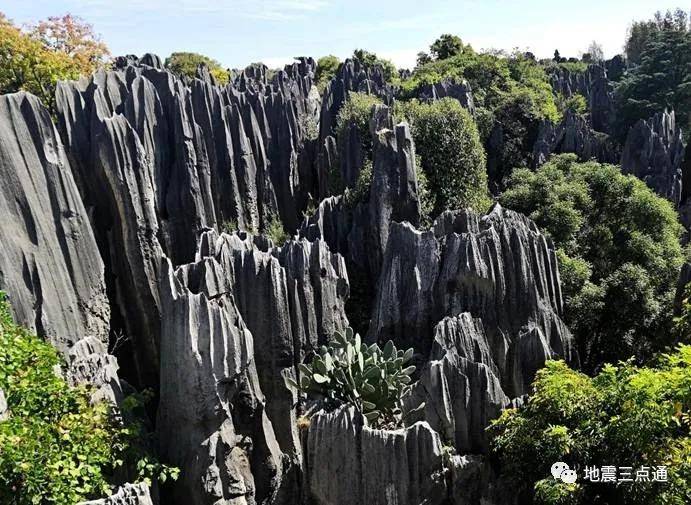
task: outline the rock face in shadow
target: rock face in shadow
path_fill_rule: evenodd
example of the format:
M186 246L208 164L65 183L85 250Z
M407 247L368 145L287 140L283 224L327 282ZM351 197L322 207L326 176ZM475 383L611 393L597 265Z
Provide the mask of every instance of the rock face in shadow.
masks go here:
M430 84L421 87L417 94L419 100L433 101L448 97L457 99L461 104L465 108L472 114L476 113L471 86L465 79L460 82L456 82L451 79L444 79L438 83Z
M540 124L538 136L533 149L533 165L537 167L545 163L552 154L574 153L583 161L594 159L602 163L617 163L619 159L619 148L608 136L591 128L585 117L568 110L559 125L546 120Z
M312 81L315 62L304 58L276 74L271 82L243 72L231 86L215 87L212 76L201 68L196 79L179 78L162 68L158 59L148 56L119 61L117 70L96 72L89 80L58 84L57 96L59 126L84 203L92 218L98 244L105 261L110 297L117 300L117 313L112 322L123 328L134 344L138 379L143 384L156 385L159 371L158 341L161 313L158 291L158 259L164 252L176 266L193 260L199 235L206 230L228 223L249 230L258 230L279 217L287 229L294 229L310 195L318 195L319 178L314 174L314 152L320 100Z
M322 141L335 134L336 119L338 112L343 104L347 99L349 92L362 92L378 96L388 103L393 99L393 89L386 83L383 69L377 65L370 68L356 58L346 59L340 67L338 74L327 85L321 107L319 130Z
M393 431L373 429L363 424L361 416L351 408L342 408L330 413L320 412L313 417L306 436L306 475L308 495L315 505L333 505L346 503L380 505L398 504L402 505L433 504L445 503L447 493L444 471L441 439L424 421L407 428Z
M301 448L296 426L295 393L285 385L284 376L296 377L298 365L307 353L348 324L343 307L348 294L348 283L343 258L330 252L325 242L292 241L277 250L267 239L244 234L220 235L210 230L202 235L195 262L174 269L168 261L163 262L168 276L162 280L161 296L163 302L161 400L159 411L159 434L163 455L182 468L185 478L181 491L186 500L177 503L209 504L244 496L248 503L287 503L300 492L297 487L301 461Z
M568 98L576 94L582 95L588 103L589 117L589 123L595 131L610 134L612 130L614 115L614 97L612 85L608 78L606 67L594 64L590 64L585 72L573 72L567 69L559 67L551 72L550 79L554 91Z
M654 191L679 205L682 197L682 163L684 159L684 148L681 129L676 125L674 112L663 111L646 120L640 120L630 128L623 150L621 158L622 172L630 173L645 181Z
M102 260L64 150L47 110L35 96L21 92L0 97L0 216L0 290L7 292L15 321L46 339L62 353L70 367L67 378L72 382L93 384L103 396L114 399L119 393L116 361L107 353L110 311L110 306L106 296Z
M379 105L375 107L373 120L370 126L373 146L372 179L367 192L327 198L321 202L313 215L306 218L301 227L300 235L312 240L320 238L326 241L332 251L338 252L347 258L348 262L366 273L370 278L377 278L388 238L391 223L406 221L417 225L420 220L420 204L416 171L414 142L408 124L404 122L394 126L389 107Z
M138 484L127 484L117 489L115 493L108 497L103 499L83 502L78 505L153 505L148 486L142 483Z
M382 342L391 339L400 347L415 347L422 375L408 403L412 407L426 401L423 417L461 452L480 454L487 452L487 443L484 431L490 420L498 416L501 410L528 392L535 373L549 359L560 357L577 366L578 359L570 333L561 319L562 298L555 252L550 240L542 236L533 222L521 215L496 205L489 215L479 216L471 211L444 212L429 231L418 231L408 224L394 223L391 228L370 325L369 340Z

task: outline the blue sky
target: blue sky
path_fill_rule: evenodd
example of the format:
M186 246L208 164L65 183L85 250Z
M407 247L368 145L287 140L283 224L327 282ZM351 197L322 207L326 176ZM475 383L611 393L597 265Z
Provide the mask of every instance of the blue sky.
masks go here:
M521 1L489 0L422 1L417 0L53 0L3 0L0 10L17 23L31 23L48 16L69 13L80 16L92 24L114 54L154 52L164 57L174 51L194 51L213 57L226 66L236 68L259 60L271 66L280 66L298 55L320 56L331 53L344 58L359 46L393 60L399 66L413 66L417 51L425 50L440 33L454 33L477 48L529 49L540 57L550 56L557 47L563 56L577 56L593 40L600 42L608 56L621 51L627 28L633 19L648 19L655 10L680 6L690 9L689 0L679 0L670 4L647 0L582 0L575 2L548 0Z

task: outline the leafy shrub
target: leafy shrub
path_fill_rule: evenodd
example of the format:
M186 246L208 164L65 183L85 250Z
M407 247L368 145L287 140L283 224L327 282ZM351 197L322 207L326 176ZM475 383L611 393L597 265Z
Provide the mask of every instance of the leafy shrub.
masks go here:
M408 393L415 369L415 365L405 366L413 356L413 349L398 350L392 341L388 341L383 350L377 344L367 345L361 341L359 334L355 334L351 328L346 328L344 332L336 332L328 346L323 346L310 364L299 364L300 384L290 378L286 378L287 384L305 393L322 398L333 405L344 404L353 405L371 423L377 426L400 423L403 415L401 399Z
M318 59L317 64L317 68L315 74L315 81L320 91L323 91L329 81L336 75L341 64L340 60L335 55L328 55Z
M265 228L265 234L273 241L276 246L280 246L284 244L291 236L286 232L282 222L279 216L275 214L271 214L268 218Z
M110 483L115 467L141 464L145 460L147 465L140 468L136 476L139 480L175 478L178 470L163 466L145 453L139 444L141 432L139 423L125 424L109 404L104 402L91 404L89 388L83 387L72 388L53 370L62 364L56 350L36 336L13 323L4 295L0 294L0 388L5 393L10 413L9 418L0 423L0 503L21 505L52 503L60 505L70 505L89 498L95 498L110 493Z
M341 137L343 133L351 124L355 124L359 132L363 145L364 152L371 153L372 143L369 127L369 122L372 115L372 109L376 104L380 104L381 100L376 96L365 93L350 91L347 99L337 114L336 125L336 133L337 137Z
M372 153L373 145L369 127L369 123L372 116L372 107L382 102L378 97L364 93L354 92L349 92L348 97L337 114L335 132L337 138L341 143L347 131L353 124L358 132L358 136L364 157L362 171L369 166L370 170L369 174L371 177ZM329 187L331 194L341 194L345 189L345 182L342 177L339 164L335 163L329 174Z
M556 504L564 503L583 504L686 504L691 494L691 346L680 346L673 354L662 355L656 368L640 368L627 361L616 366L606 365L594 379L572 370L563 361L550 361L537 374L529 400L522 408L505 410L489 429L492 436L492 448L503 464L503 472L520 491L535 495L535 503ZM667 466L669 482L634 482L611 485L583 480L586 467L601 467L606 465L640 467ZM549 476L551 464L563 460L579 473L579 482L573 485L559 483Z
M576 336L587 369L593 370L603 362L628 358L633 353L643 358L671 343L668 316L682 254L679 240L682 229L672 205L649 189L644 182L632 176L622 174L618 167L594 162L578 163L575 155L568 154L554 157L536 171L521 169L514 171L507 189L500 197L501 204L528 215L551 237L559 250L559 264L565 281L563 285L566 301L566 318Z
M211 58L204 55L192 52L173 52L165 61L165 66L178 75L183 75L192 78L196 76L197 68L201 63L208 67L209 71L219 85L226 85L229 81L230 76L227 70L223 68L219 62Z
M407 102L400 105L402 115L408 118L411 124L416 151L420 156L423 169L429 183L429 190L434 199L434 213L438 214L444 210L466 207L471 207L480 212L486 211L491 203L488 192L484 152L475 123L469 113L454 99L446 98L429 104L416 101Z
M559 102L560 110L565 111L570 111L576 114L584 114L588 112L588 105L587 101L584 96L578 93L574 93L573 95L567 98L560 96Z

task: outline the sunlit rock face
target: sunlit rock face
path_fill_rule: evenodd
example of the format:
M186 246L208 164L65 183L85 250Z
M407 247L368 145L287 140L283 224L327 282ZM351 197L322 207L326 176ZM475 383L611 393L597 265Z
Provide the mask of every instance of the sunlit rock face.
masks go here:
M320 99L312 82L315 62L304 58L275 75L271 81L258 69L241 73L230 86L219 87L202 67L197 79L179 78L161 67L160 60L149 55L139 60L133 57L118 60L115 70L99 71L89 79L59 84L56 96L59 129L104 260L110 296L116 300L117 321L137 349L134 354L137 382L155 387L160 367L159 344L162 305L158 296L159 259L163 253L176 265L192 261L200 234L207 229L236 226L248 230L258 230L279 217L286 228L295 230L301 211L310 197L320 197L313 153L317 132Z
M118 489L111 495L103 499L83 502L78 505L154 505L150 493L149 487L142 483L139 484L126 484Z
M248 503L286 503L297 494L302 463L302 450L296 423L296 393L285 384L284 376L297 377L297 366L306 354L348 324L343 307L348 294L348 283L343 258L330 252L324 241L291 240L278 249L264 237L241 233L230 235L209 231L202 235L194 262L175 268L164 259L161 292L163 310L161 344L161 398L158 416L160 451L165 458L182 468L181 494L194 504L231 503L242 496Z
M86 211L71 172L70 165L48 111L35 96L21 92L0 97L0 216L0 289L6 293L16 322L45 338L61 352L69 365L68 378L72 383L90 383L97 387L96 397L118 398L120 393L116 361L108 352L110 305L106 295L103 265Z

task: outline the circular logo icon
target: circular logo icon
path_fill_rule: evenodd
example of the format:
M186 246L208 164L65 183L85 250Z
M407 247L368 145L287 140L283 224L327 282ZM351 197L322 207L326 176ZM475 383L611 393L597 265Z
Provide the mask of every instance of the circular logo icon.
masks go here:
M562 472L560 477L562 481L568 484L572 484L576 482L577 478L577 474L575 470L567 469Z
M552 475L555 479L559 479L564 471L569 470L569 465L563 462L555 462L551 467L551 473Z

